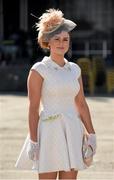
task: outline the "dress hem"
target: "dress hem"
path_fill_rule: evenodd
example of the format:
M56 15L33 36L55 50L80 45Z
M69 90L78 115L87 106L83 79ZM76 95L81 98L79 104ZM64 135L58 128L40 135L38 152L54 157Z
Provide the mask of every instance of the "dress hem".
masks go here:
M23 167L23 169L15 166L18 170L27 171L31 171L37 173L47 173L52 172L65 171L71 171L69 170L74 169L76 171L81 171L87 169L88 168L85 164L85 167L79 168L74 167L74 166L70 168L65 168L67 169L63 168L54 169L50 170L40 171L37 169L24 169Z

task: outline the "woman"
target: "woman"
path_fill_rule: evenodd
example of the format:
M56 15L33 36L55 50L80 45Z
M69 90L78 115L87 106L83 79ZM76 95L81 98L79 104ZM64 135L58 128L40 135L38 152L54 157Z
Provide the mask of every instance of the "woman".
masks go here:
M38 32L38 41L41 47L49 49L50 53L49 57L44 57L42 61L34 64L31 69L28 78L28 83L29 111L29 134L26 140L21 152L18 160L15 166L22 169L33 169L38 172L39 179L56 179L58 174L59 179L76 179L77 177L78 171L87 168L87 166L84 162L82 154L82 144L84 132L84 125L88 133L87 145L91 147L94 156L96 149L96 138L95 131L93 127L90 115L89 109L84 96L81 75L81 71L78 65L64 58L65 53L69 50L70 37L69 32L75 28L76 24L73 22L63 17L63 14L60 10L50 9L40 17L40 21L36 24Z

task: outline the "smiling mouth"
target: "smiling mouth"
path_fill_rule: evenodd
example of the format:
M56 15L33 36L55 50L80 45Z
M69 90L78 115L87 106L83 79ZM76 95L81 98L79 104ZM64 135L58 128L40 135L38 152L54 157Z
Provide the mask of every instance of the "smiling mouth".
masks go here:
M63 50L65 48L63 47L56 47L59 49Z

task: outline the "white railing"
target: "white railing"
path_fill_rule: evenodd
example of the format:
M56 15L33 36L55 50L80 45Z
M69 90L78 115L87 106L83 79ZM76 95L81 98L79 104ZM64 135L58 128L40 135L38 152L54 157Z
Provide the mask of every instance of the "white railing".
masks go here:
M112 53L113 52L109 49L108 48L108 42L105 40L101 41L95 41L91 42L93 41L89 42L91 41L86 41L82 42L82 41L76 43L78 47L78 43L79 43L83 44L84 48L83 50L75 50L74 48L73 52L74 56L75 54L80 55L88 56L91 55L100 55L104 58L108 57L106 56ZM93 42L94 46L96 42L96 45L100 43L101 47L100 49L96 49L90 48L90 43L92 45Z

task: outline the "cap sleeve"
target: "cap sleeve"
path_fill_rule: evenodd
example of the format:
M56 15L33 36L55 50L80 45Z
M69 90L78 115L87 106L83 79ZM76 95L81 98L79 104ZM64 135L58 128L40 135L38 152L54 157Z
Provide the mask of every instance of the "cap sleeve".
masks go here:
M38 62L34 64L31 68L31 70L36 70L34 71L38 72L44 79L46 75L46 71L45 64L42 63L42 62Z
M72 64L73 71L76 78L78 79L81 75L81 70L79 66L80 65L76 65L78 64L72 62L71 64Z
M80 69L79 65L75 64L76 71L76 75L78 79L81 75L81 67Z

